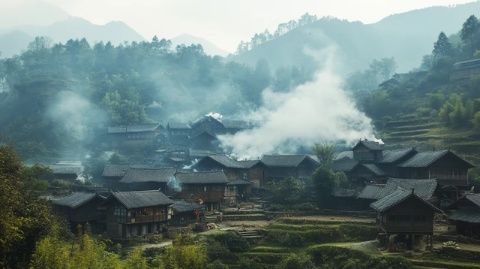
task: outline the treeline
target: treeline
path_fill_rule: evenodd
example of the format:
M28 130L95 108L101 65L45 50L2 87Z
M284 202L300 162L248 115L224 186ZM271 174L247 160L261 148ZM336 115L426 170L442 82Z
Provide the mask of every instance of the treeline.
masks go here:
M392 78L385 81L367 93L357 94L360 105L368 115L375 119L379 120L383 118L405 113L409 111L418 115L436 118L442 121L451 128L473 128L480 129L480 90L480 79L476 76L467 81L459 82L450 79L454 69L454 63L475 58L480 58L480 24L476 16L472 15L464 23L460 32L449 36L444 33L440 33L437 40L433 45L432 53L423 57L421 67L406 74L395 74Z
M131 124L173 120L187 121L214 110L229 115L260 106L262 89L271 86L282 90L299 84L310 78L297 73L281 74L277 77L266 62L260 62L254 68L232 62L226 62L223 58L207 56L199 45L172 47L169 40L155 38L150 42L134 42L117 46L107 43L90 44L85 40L70 40L64 44L53 44L47 37L37 37L21 55L0 60L0 142L14 144L23 156L54 155L65 148L75 152L78 145L90 147L97 142L95 133L108 125Z
M276 30L272 33L267 30L261 33L256 33L249 41L245 42L246 41L241 41L237 48L236 54L240 54L246 52L255 48L267 42L280 37L285 34L300 27L310 24L318 20L317 15L311 15L308 13L303 14L298 20L291 20L285 23L282 23L278 25Z

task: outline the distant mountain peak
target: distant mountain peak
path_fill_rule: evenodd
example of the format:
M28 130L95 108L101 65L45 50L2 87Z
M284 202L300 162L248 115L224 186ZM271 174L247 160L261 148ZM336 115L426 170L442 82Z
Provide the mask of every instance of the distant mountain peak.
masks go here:
M173 47L175 47L178 45L183 44L187 45L196 44L201 44L206 54L211 55L228 56L229 52L225 50L218 47L218 46L211 42L203 38L195 36L192 35L187 33L183 33L171 39Z

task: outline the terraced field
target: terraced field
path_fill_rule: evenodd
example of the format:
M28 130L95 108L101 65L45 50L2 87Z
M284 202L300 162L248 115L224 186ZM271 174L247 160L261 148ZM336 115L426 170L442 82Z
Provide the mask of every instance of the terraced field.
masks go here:
M380 137L388 146L393 145L396 147L416 147L423 150L442 149L451 149L462 155L467 159L475 164L480 164L480 135L470 130L453 130L445 127L443 123L434 118L428 117L419 117L413 114L399 116L394 119L386 120L382 122L377 122L376 126L380 132Z

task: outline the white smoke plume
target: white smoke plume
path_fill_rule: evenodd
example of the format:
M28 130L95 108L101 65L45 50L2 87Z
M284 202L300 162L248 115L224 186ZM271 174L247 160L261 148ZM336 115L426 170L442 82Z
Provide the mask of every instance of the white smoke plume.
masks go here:
M293 153L300 145L309 146L319 142L344 142L350 144L361 139L377 140L374 135L371 119L357 109L355 104L342 88L342 79L332 71L333 53L329 53L324 59L323 68L319 71L314 80L299 86L287 93L279 93L267 88L263 93L263 107L250 113L246 118L257 124L255 128L243 131L233 135L226 135L219 137L223 147L232 151L233 155L242 158L257 158L263 154L274 153Z
M92 131L92 124L95 123L102 122L105 116L103 112L98 109L85 98L78 94L72 91L61 91L56 96L47 113L50 118L54 120L62 126L75 141L84 142Z

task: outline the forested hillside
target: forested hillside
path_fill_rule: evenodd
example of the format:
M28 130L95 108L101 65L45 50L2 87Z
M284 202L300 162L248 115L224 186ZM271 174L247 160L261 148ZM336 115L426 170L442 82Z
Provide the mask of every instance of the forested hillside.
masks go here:
M457 62L480 58L480 25L478 19L472 15L463 24L459 32L448 37L442 31L433 45L431 54L425 56L420 71L394 75L393 78L381 83L379 87L372 91L353 90L365 112L375 120L384 140L398 145L418 145L428 147L448 147L468 155L474 161L479 162L478 150L480 145L477 141L480 137L480 80L479 73L472 69L464 76L458 77L459 72L465 72Z
M434 7L393 15L373 24L364 24L360 22L352 22L331 18L318 18L307 14L298 20L280 24L275 32L271 33L267 31L254 35L249 42L243 42L239 45L238 54L232 58L240 63L254 64L261 59L267 59L273 70L282 67L286 69L291 68L291 66L307 68L315 64L310 52L334 45L337 49L337 67L346 74L364 68L374 59L394 57L398 65L400 71L405 72L420 65L422 56L430 51L431 45L440 31L445 31L448 35L457 32L465 18L479 10L480 1L467 4L450 7Z
M165 122L169 120L188 121L209 112L219 111L227 115L235 114L245 109L258 106L262 90L271 84L283 88L300 83L308 78L290 77L282 76L280 81L271 76L267 65L260 63L254 68L231 62L225 62L222 58L206 56L200 46L182 46L172 49L170 41L154 38L152 42L133 43L116 47L108 43L89 44L86 40L71 40L63 44L52 45L47 38L38 38L29 45L29 50L18 56L0 61L0 132L3 142L15 144L23 156L28 157L36 155L58 155L62 151L78 152L83 147L90 145L105 132L105 127L111 125L153 122Z

